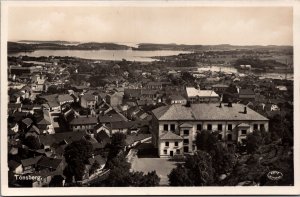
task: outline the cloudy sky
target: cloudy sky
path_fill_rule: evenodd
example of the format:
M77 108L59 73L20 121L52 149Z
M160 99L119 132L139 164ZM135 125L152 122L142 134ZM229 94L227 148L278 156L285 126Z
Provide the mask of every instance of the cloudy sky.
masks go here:
M271 44L278 45L293 45L293 15L292 8L286 7L123 7L48 7L27 7L9 7L8 12L8 40L12 41L21 40L59 40L89 42L87 41L106 42L161 43L194 44L210 44L267 45Z

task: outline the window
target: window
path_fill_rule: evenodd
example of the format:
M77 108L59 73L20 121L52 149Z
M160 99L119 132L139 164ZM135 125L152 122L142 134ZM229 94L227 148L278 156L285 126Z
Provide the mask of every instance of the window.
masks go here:
M254 130L258 130L258 124L254 124Z
M232 124L228 124L228 130L231 131L232 129Z
M222 134L218 134L218 140L222 140Z
M222 129L222 124L218 124L218 130L221 131Z
M263 131L265 130L264 124L260 124L260 130Z
M184 130L184 135L189 135L189 130Z
M164 131L168 131L168 124L164 124Z
M175 146L178 146L178 142L176 140L175 142Z
M241 134L244 135L246 135L247 134L247 130L241 130Z
M189 143L189 139L184 139L184 144L188 144Z
M176 149L176 154L180 154L180 149Z
M175 124L171 124L170 126L170 130L173 131L175 131Z
M189 152L189 147L188 146L184 146L184 151L185 153Z
M164 150L164 154L167 154L167 150Z
M207 130L211 131L212 129L212 125L210 124L207 125Z
M232 136L233 135L229 134L227 136L228 141L232 141Z
M197 124L197 130L200 131L202 130L202 125L201 124Z
M169 147L167 146L169 146L169 142L165 142L165 146Z

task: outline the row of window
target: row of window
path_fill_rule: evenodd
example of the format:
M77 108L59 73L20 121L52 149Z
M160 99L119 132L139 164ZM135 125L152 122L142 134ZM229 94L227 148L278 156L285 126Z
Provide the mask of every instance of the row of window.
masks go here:
M184 139L183 142L185 144L189 144L189 139ZM167 140L165 143L166 148L167 146L168 148L170 144ZM179 146L178 145L178 141L175 141L174 144L175 147Z
M164 124L164 131L169 131L169 124ZM175 124L170 124L170 131L175 131ZM233 129L232 124L228 124L227 126L227 130L231 131ZM202 126L202 124L197 124L197 130L200 131L203 129ZM218 124L217 126L218 130L224 130L222 129L223 125L222 124ZM212 130L212 124L207 124L207 130ZM258 130L258 124L254 124L253 127L254 130ZM264 124L260 124L260 130L263 130L264 128ZM187 135L188 135L189 130L188 132L188 130L184 130L184 134Z
M188 146L184 146L183 149L184 153L188 153L189 151L189 147ZM180 149L176 149L175 153L178 154L180 154ZM169 153L168 152L165 148L164 153L165 155ZM170 155L173 156L174 152L172 151L170 151Z

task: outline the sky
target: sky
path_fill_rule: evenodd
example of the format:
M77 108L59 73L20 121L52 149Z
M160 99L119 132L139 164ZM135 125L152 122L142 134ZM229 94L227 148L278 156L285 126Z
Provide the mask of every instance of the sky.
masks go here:
M23 40L57 40L87 42L113 42L122 43L126 42L137 43L166 43L189 44L201 44L205 45L223 44L246 45L293 45L293 11L291 7L197 7L127 7L123 6L119 7L98 6L74 7L61 6L53 7L38 7L34 6L18 7L15 6L8 9L8 40L12 41Z

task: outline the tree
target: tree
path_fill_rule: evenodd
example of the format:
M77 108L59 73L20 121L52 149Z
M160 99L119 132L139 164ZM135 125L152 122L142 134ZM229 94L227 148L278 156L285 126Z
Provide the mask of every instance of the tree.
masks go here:
M110 169L110 173L108 179L106 179L105 184L107 186L129 186L130 182L130 172L129 172L131 167L130 163L128 163L124 155L125 154L119 154L114 158L110 160L108 160L107 164L107 168Z
M160 179L156 173L156 171L153 171L149 172L145 175L143 177L143 182L141 186L148 186L146 187L154 186L158 186L160 181Z
M202 150L207 152L211 152L214 148L214 147L218 140L217 137L216 133L213 133L209 131L204 130L198 133L197 132L196 141L196 145L199 150Z
M66 176L75 176L76 181L77 180L81 180L83 175L84 175L85 165L86 161L91 157L92 153L93 147L91 143L83 139L76 141L73 142L65 148L65 151L64 156L68 165L68 169L66 171Z
M258 136L254 135L255 134L251 133L247 135L246 141L246 145L247 153L252 154L250 153L254 153L257 149L259 145L259 140Z
M41 147L41 146L40 142L38 138L34 136L27 136L29 137L25 138L24 143L25 145L32 149L40 149Z
M210 155L206 152L202 151L198 151L193 155L188 155L185 162L184 166L178 166L173 170L171 172L168 176L169 178L170 185L175 186L187 186L185 185L194 186L208 186L213 184L214 180L213 176L214 174L214 170L212 166L212 159Z
M197 186L207 186L211 185L214 181L213 177L214 171L212 167L212 159L210 155L206 152L202 151L198 151L192 156L188 156L184 166L189 169L190 169L189 173L189 177L193 180L194 180L194 185Z
M110 146L109 158L113 158L122 150L123 150L126 144L125 139L126 139L126 135L120 132L119 132L112 134Z
M90 175L94 173L96 170L100 168L100 165L98 161L96 160L92 165L89 171L89 173Z
M189 170L185 168L182 164L179 164L176 168L172 169L171 173L168 175L169 181L169 185L172 186L193 186L193 180L190 179L189 174Z
M151 186L155 186L159 185L160 178L157 175L155 171L150 172L145 175L141 172L130 172L131 165L127 160L124 154L119 154L114 158L107 162L107 168L110 169L110 173L108 178L102 184L102 185L111 187L130 186L144 186L142 187Z
M217 143L214 149L213 156L212 154L212 159L213 167L215 171L215 175L218 176L222 174L230 172L233 168L236 162L236 159L233 153L231 153L219 143Z
M63 180L64 180L62 176L60 175L54 175L49 184L49 187L63 187Z
M111 144L113 147L117 147L121 149L125 147L126 143L125 141L126 137L126 135L120 132L118 132L113 134L112 135L111 140Z

